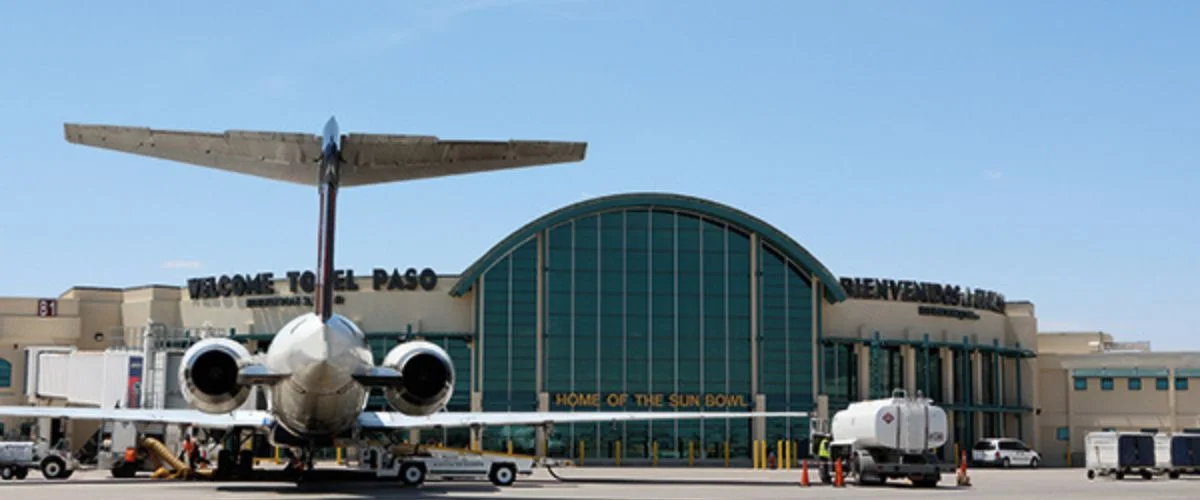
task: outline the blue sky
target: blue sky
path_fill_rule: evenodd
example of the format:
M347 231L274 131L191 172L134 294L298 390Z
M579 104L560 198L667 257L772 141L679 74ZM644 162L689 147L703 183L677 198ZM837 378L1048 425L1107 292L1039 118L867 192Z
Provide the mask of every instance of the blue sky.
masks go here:
M6 195L0 199L0 296L56 296L73 285L183 284L188 276L311 268L315 262L315 194L311 189L68 144L62 138L62 122L101 123L198 130L255 129L315 132L334 114L346 131L434 134L446 138L587 140L590 158L580 164L350 189L340 204L338 268L429 266L446 273L458 273L509 232L549 210L593 196L626 191L668 191L706 197L744 209L787 231L838 275L921 279L982 287L1034 302L1043 330L1102 329L1126 340L1151 340L1156 350L1197 349L1198 219L1200 82L1200 5L1193 2L703 2L564 0L354 2L352 7L272 1L163 5L141 2L31 2L6 6L0 21L0 82Z

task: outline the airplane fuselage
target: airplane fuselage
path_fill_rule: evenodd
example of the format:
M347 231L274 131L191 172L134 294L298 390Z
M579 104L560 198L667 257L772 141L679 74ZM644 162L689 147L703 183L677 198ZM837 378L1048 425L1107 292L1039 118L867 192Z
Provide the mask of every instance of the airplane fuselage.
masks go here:
M374 367L372 354L367 346L363 332L350 320L334 313L325 323L314 313L306 313L286 324L275 336L266 354L265 365L271 372L290 374L270 388L271 412L277 423L293 435L302 439L319 439L333 437L354 426L359 416L365 409L369 393L367 388L354 379L353 375L366 373Z

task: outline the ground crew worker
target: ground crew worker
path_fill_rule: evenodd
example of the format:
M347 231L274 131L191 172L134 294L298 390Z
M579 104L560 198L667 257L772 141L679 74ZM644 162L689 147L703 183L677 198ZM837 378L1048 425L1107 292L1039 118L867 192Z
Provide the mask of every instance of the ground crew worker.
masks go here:
M829 461L831 458L829 447L829 443L830 439L824 436L820 441L818 453L819 458L823 461Z
M189 467L195 468L196 446L194 439L190 436L185 436L183 444L183 450L184 458L187 462Z

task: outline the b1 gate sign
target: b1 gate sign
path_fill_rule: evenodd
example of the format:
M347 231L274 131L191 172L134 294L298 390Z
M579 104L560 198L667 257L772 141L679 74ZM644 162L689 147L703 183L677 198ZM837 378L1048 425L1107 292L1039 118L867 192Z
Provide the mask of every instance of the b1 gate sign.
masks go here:
M56 299L39 299L37 305L37 313L38 317L57 317L57 308L58 304Z
M616 408L713 409L745 409L751 406L750 394L728 393L628 393L620 392L598 393L569 392L569 393L550 393L550 405L552 409L593 408L611 409Z

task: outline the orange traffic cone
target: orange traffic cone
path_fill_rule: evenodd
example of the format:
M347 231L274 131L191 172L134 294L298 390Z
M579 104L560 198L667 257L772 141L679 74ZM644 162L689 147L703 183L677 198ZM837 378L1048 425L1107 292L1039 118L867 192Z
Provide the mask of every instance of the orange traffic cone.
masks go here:
M806 487L810 486L807 460L802 460L802 469L801 486Z
M844 487L844 477L842 463L839 458L835 463L835 476L834 487Z
M967 455L966 451L963 451L957 476L957 486L969 486L971 485L969 476L967 474Z

